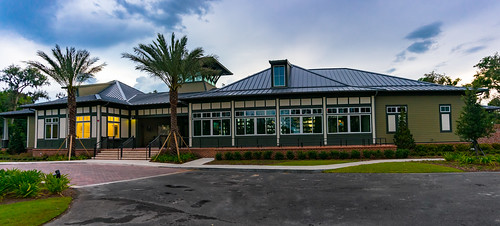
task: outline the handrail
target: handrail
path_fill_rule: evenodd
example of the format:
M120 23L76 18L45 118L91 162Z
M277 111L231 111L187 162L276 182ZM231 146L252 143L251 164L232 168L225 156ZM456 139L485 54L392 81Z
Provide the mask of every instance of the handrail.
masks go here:
M146 159L151 158L151 152L152 144L155 142L159 141L160 138L166 134L161 134L156 137L150 142L148 144L146 147ZM160 143L158 148L161 148L161 144Z
M106 137L101 137L101 140L99 142L95 143L94 148L94 157L95 159L98 149L97 147L98 145L100 150L102 148L101 145L105 140L106 142L108 138Z
M132 136L130 137L121 144L119 148L120 150L118 159L122 159L123 157L123 148L131 142L135 142L135 137L136 136ZM135 149L135 143L132 146L133 149Z

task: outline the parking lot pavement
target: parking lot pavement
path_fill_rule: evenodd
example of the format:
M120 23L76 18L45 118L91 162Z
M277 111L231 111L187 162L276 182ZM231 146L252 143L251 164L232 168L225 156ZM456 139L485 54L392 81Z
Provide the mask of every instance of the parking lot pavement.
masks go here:
M80 195L75 201L69 212L47 225L500 225L500 173L445 173L423 174L336 174L265 172L196 170L183 173L146 179L79 189Z
M129 165L107 164L103 164L87 162L49 162L39 163L34 162L30 163L21 163L23 164L15 163L11 164L7 163L0 164L0 169L10 169L15 168L25 170L37 169L45 173L53 173L57 170L60 170L61 174L67 174L71 180L71 184L75 187L90 186L98 184L103 184L113 182L131 180L140 178L151 177L162 175L166 175L180 172L184 172L187 170L171 168L164 168L147 166Z

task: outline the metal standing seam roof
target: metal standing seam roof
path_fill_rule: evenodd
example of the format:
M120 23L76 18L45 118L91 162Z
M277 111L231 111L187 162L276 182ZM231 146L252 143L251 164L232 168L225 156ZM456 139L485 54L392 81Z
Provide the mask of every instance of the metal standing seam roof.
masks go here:
M1 117L11 117L20 116L29 115L33 115L35 114L35 110L31 109L27 108L29 109L24 109L16 111L3 112L1 113L0 114Z

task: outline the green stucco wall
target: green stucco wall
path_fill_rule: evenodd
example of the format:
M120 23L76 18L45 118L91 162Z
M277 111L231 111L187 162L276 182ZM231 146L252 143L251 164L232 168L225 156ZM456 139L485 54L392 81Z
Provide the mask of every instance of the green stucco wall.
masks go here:
M387 133L387 123L386 106L391 106L406 105L408 108L408 125L416 142L422 143L431 142L456 142L461 140L455 133L456 129L456 122L464 105L460 95L420 95L416 96L376 96L375 101L376 137L381 138L386 138L388 143L393 143L393 133ZM451 105L451 122L452 132L441 132L439 106L443 104L447 104Z

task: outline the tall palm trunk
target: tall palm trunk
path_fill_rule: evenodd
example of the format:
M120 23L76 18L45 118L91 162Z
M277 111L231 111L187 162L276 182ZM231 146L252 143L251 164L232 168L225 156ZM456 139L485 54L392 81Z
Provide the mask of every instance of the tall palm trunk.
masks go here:
M68 88L68 103L67 101L69 124L69 134L68 134L71 140L67 140L68 149L72 150L71 151L71 156L75 156L76 154L76 149L75 151L76 145L76 97L74 89Z
M171 118L170 128L171 132L171 136L173 136L173 134L178 134L177 114L178 96L178 91L174 89L170 89L169 94L170 103L171 107L171 115L170 120ZM173 139L170 144L170 151L172 154L176 154L176 143Z

